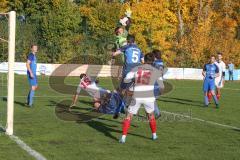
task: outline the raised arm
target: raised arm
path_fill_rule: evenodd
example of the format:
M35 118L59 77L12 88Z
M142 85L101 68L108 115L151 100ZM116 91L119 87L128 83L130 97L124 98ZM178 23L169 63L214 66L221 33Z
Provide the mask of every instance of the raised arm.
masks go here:
M124 83L128 83L132 82L132 81L135 77L134 71L133 73L132 71L128 73L124 79Z
M121 50L116 50L118 51L112 52L112 56L114 57L122 53Z

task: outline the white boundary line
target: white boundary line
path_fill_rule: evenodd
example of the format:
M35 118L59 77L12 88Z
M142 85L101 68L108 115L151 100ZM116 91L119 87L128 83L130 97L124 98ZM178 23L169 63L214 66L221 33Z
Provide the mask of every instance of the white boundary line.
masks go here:
M9 136L11 140L15 141L18 145L19 147L26 151L26 152L37 160L47 160L45 157L36 151L34 150L20 139L16 136L14 135L10 135L12 136Z
M26 151L29 155L33 156L36 160L46 160L46 158L42 155L36 151L34 150L25 143L20 139L16 136L12 135L13 136L9 136L11 140L15 141L18 145L21 148ZM177 116L182 116L186 118L188 118L205 123L211 124L217 126L233 129L238 130L240 131L240 128L233 126L223 124L211 121L205 120L202 119L189 116L188 116L181 114L166 111L162 111L162 113L171 114ZM41 98L50 97L71 97L69 96L34 96L37 97ZM240 90L240 89L225 88L223 89L232 90ZM25 96L14 96L17 97L27 97ZM79 96L82 97L89 97L87 96ZM186 87L181 87L184 88L188 88ZM0 128L3 128L1 125Z
M228 88L224 87L220 89L225 90L229 90L240 91L240 88ZM201 87L176 87L176 89L181 88L189 88L194 89L192 88L196 89L199 89Z
M162 113L171 114L177 116L182 116L183 117L192 119L198 121L210 124L217 126L219 126L232 129L239 130L240 132L240 128L234 126L228 125L223 124L211 121L205 120L198 118L194 118L194 117L181 114L171 112L165 111L161 111Z
M14 135L10 135L9 138L15 142L16 142L19 147L24 150L31 156L35 158L37 160L47 160L45 157L38 152L33 149L24 142L18 137ZM3 128L0 124L0 129L1 127L4 131L5 130L4 127Z
M9 136L11 140L15 141L18 145L21 148L26 151L26 152L37 160L48 160L45 157L36 151L34 150L20 139L17 136L13 135L11 136ZM202 122L214 125L223 127L232 129L239 130L240 132L240 128L233 126L222 124L210 121L204 120L199 118L195 118L190 116L188 116L181 114L165 111L160 111L163 113L170 114L178 116L182 116L188 118ZM0 128L4 129L1 125Z
M240 88L231 88L223 87L222 90L227 90L240 91ZM182 88L187 88L185 89L189 88L194 89L192 88L196 89L200 89L199 88L201 89L201 87L175 87L175 89ZM102 84L99 86L104 87L111 87L115 85L113 84ZM49 83L41 83L41 86L49 86ZM78 87L77 86L76 84L70 84L66 83L66 85L70 85ZM0 85L3 87L7 87L9 85L5 84ZM15 86L21 86L23 85L19 85L15 84ZM58 84L61 85L63 84Z

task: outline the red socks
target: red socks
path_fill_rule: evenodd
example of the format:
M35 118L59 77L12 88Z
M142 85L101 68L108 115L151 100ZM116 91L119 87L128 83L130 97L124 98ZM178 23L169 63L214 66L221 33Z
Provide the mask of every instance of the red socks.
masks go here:
M208 92L208 97L209 103L211 101L212 97L212 96L211 92ZM216 95L216 96L218 100L220 99L221 95L219 94Z
M127 135L129 127L130 127L130 121L131 123L130 119L124 119L123 123L122 124L122 135Z
M124 119L123 123L122 124L122 135L127 135L129 127L130 127L131 120L129 119ZM156 133L156 129L157 129L156 125L156 121L154 115L152 115L149 120L149 123L152 133Z
M149 120L149 122L152 133L156 133L156 121L154 115L152 115Z
M211 92L208 92L208 101L210 102L212 98L212 96Z

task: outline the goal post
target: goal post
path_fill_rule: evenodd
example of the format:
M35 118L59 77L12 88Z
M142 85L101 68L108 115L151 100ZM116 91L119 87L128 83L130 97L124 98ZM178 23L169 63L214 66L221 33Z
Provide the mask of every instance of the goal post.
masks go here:
M14 110L14 72L15 54L15 41L16 23L16 13L15 11L11 11L8 13L9 17L9 21L8 23L9 27L8 46L8 87L7 106L7 116L6 133L8 135L13 135L13 128Z

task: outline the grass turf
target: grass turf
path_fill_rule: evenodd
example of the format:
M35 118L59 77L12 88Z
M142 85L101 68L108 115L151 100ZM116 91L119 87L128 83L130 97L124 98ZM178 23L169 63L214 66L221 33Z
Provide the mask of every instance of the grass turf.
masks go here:
M24 106L26 99L25 97L28 91L28 86L26 76L16 76L15 85L15 110L14 125L15 135L21 139L31 147L42 154L48 159L60 160L99 159L135 159L139 160L144 159L176 159L180 160L207 159L239 159L240 155L240 131L201 122L187 118L179 117L174 117L165 113L157 122L159 139L156 141L151 141L151 133L148 123L139 119L135 118L132 123L126 144L119 144L118 139L121 135L121 118L117 120L113 120L111 115L103 115L86 123L79 121L71 121L61 120L56 114L56 104L64 100L71 101L71 95L59 93L50 88L48 82L48 77L43 77L39 78L39 89L36 93L34 108L28 108ZM203 107L202 81L172 80L168 81L175 87L171 92L161 97L158 101L161 110L187 115L223 124L235 126L240 128L240 112L239 103L240 82L227 82L222 92L222 98L220 102L220 109L215 109L213 103L207 108ZM3 134L0 135L0 159L33 159L27 153L20 149L16 144ZM2 98L0 102L1 123L5 125L6 113L6 99ZM80 97L78 106L82 108L90 108L91 99L87 97ZM6 96L6 75L2 74L1 96ZM106 88L112 88L111 79L100 79L100 85ZM66 78L65 83L78 85L78 78Z

